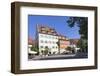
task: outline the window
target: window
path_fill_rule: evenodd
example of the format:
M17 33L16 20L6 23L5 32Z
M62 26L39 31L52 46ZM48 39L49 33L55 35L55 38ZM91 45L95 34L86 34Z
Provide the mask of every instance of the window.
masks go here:
M52 43L55 44L55 42Z
M41 43L43 43L43 40L41 40Z
M56 48L54 46L51 48Z
M58 48L56 45L56 50Z
M47 36L44 37L47 38Z
M49 36L45 35L45 39L46 38Z
M49 38L49 36L46 37Z
M43 46L39 46L42 48L43 48Z
M51 38L51 36L48 37Z
M44 42L47 43L47 41Z
M39 35L42 37L43 37L43 35Z

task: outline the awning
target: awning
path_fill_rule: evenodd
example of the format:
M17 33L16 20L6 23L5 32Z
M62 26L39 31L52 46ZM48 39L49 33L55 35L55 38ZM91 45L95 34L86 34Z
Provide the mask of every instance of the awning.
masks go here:
M37 54L37 52L29 50L28 53L31 54Z

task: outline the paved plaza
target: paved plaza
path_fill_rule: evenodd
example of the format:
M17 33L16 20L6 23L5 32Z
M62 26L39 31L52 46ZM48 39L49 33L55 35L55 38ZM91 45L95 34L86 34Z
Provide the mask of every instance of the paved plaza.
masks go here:
M80 58L78 59L83 58L88 58L87 53L75 53L77 54L72 54L60 55L56 55L44 56L35 56L32 58L28 60L47 60L60 59L76 59Z

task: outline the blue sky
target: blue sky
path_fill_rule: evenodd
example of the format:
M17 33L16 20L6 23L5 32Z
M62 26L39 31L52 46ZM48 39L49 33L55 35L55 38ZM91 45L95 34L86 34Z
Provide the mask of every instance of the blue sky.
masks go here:
M48 16L44 15L28 15L28 36L34 39L35 38L36 28L36 24L48 25L50 27L55 28L57 32L71 39L78 38L80 38L79 31L78 33L79 27L75 26L71 28L69 27L66 21L67 21L68 17L69 16L54 16L46 15Z

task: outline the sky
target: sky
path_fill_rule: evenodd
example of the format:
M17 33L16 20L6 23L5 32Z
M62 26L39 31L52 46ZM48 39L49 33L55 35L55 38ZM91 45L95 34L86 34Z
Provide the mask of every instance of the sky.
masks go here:
M67 22L68 16L57 16L43 15L28 15L28 37L32 38L33 40L35 38L36 28L36 24L48 25L49 27L54 28L55 28L55 29L58 33L67 37L70 39L79 39L80 37L78 30L79 30L79 27L75 26L71 28L72 27L69 27Z

